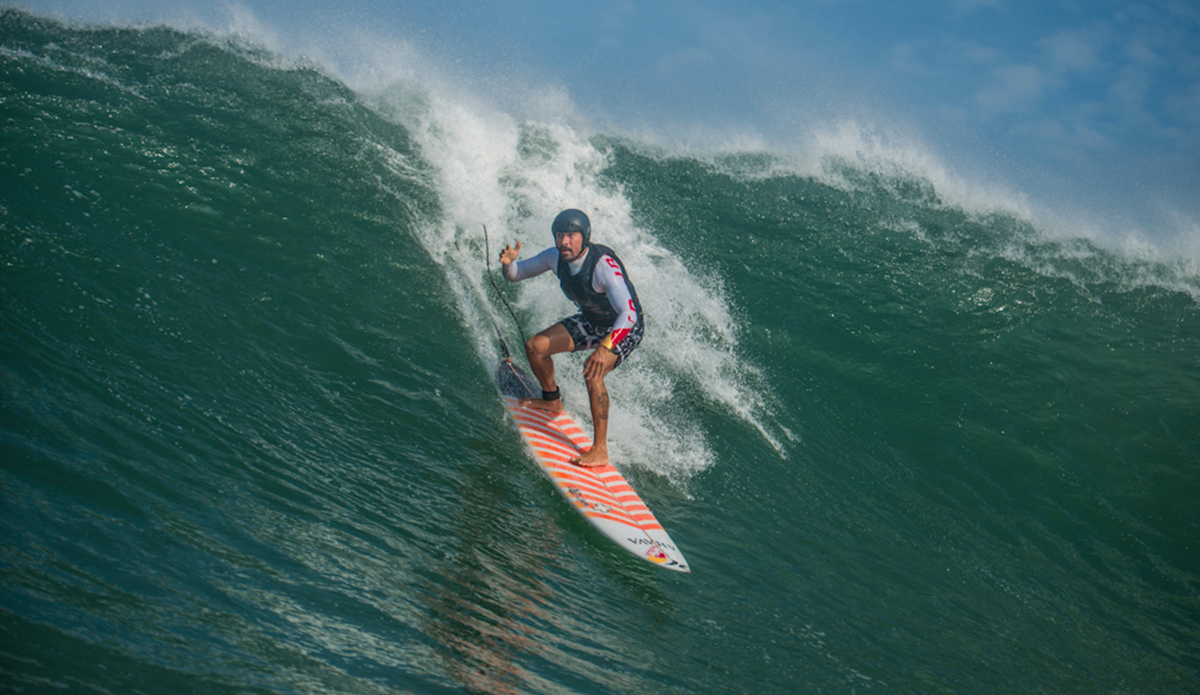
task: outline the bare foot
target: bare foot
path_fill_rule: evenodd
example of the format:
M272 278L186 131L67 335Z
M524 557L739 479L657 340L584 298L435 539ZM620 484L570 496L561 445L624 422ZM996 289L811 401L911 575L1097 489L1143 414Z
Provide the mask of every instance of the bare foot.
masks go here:
M548 401L541 399L526 398L528 399L519 399L518 404L523 407L532 408L552 413L564 412L564 407L560 398L552 401Z
M610 463L607 453L606 448L594 446L578 457L572 460L572 463L584 467L592 468L605 466Z

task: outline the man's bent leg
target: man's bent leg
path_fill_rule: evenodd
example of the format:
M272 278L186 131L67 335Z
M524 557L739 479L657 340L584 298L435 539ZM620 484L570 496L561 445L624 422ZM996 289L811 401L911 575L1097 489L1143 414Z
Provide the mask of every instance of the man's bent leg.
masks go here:
M567 330L561 323L557 323L530 338L525 345L527 357L534 375L544 391L548 392L557 390L554 364L552 356L560 353L574 351L574 342ZM539 397L520 400L522 405L558 413L563 410L562 399L547 401Z
M573 462L585 467L597 467L609 464L607 449L607 428L609 417L609 397L603 377L615 367L615 359L609 363L597 366L592 374L585 377L585 382L588 390L594 429L592 448Z

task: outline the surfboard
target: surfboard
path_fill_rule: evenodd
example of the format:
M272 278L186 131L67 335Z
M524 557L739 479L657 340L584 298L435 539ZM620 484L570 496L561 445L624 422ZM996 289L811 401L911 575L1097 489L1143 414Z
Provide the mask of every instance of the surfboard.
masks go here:
M567 502L599 532L625 550L659 567L685 573L690 572L687 561L664 528L619 471L612 464L590 469L571 463L570 459L591 448L592 442L585 430L566 412L552 414L541 410L520 406L519 400L540 392L540 386L519 367L508 360L503 360L497 370L497 382L513 421L542 471Z

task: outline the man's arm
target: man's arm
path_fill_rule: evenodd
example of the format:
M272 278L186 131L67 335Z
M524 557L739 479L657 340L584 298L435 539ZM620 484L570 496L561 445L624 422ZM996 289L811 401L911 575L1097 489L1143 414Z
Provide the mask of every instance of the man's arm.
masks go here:
M620 343L636 325L638 320L637 309L619 266L611 256L606 255L598 261L593 277L593 286L595 290L604 292L614 310L619 314L610 332L601 345L611 351L616 344Z
M518 242L515 248L506 246L500 255L500 261L502 265L502 273L505 279L511 282L515 282L533 277L554 269L558 261L558 250L554 247L549 248L527 261L516 261L522 243Z

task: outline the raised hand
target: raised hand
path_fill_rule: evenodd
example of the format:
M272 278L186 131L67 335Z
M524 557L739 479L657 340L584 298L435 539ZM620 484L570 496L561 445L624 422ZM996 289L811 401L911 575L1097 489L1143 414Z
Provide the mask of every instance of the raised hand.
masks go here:
M500 253L499 258L501 264L507 266L516 260L519 254L521 246L521 242L519 240L515 248L507 245Z

